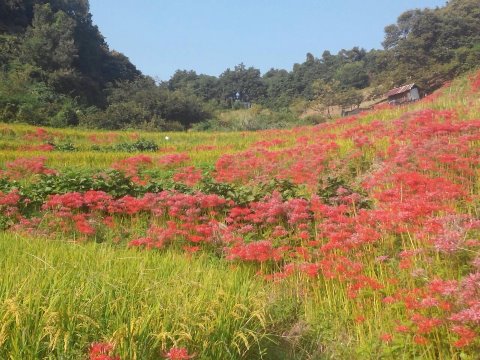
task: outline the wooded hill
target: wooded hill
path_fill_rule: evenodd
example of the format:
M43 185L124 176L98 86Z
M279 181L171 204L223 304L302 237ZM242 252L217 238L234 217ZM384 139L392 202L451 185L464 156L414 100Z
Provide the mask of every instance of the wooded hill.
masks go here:
M396 23L385 27L384 49L368 51L358 47L333 54L326 50L318 57L309 53L303 63L293 65L292 70L272 69L262 75L258 69L240 64L216 77L185 70L177 70L169 81L158 83L138 70L125 55L110 49L99 29L92 22L88 0L0 0L0 119L4 121L56 126L84 126L113 129L131 128L166 129L185 129L197 123L208 124L203 128L215 128L218 124L214 121L220 112L252 105L265 110L257 128L291 126L297 122L299 107L304 108L313 103L318 107L340 106L345 107L357 106L366 96L375 97L398 85L413 81L426 91L431 91L447 81L480 65L480 0L451 0L444 7L433 9L414 9L401 14Z

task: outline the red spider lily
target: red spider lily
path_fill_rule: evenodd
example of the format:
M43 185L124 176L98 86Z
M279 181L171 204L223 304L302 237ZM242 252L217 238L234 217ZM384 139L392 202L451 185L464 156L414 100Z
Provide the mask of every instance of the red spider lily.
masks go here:
M95 234L95 228L88 222L87 215L85 214L77 214L72 217L73 221L75 222L75 226L78 231L83 234L87 235L91 235Z
M37 174L56 174L56 171L45 166L46 158L42 157L35 157L33 158L19 158L11 162L6 162L6 171L0 171L0 176L4 176L8 178L16 180L21 179Z
M400 333L407 333L411 330L410 329L408 326L404 325L399 325L395 327L395 331L399 332Z
M93 343L90 348L89 353L89 359L92 360L121 360L119 356L116 356L112 355L114 347L112 344L108 343Z
M231 248L226 249L227 254L226 258L230 260L235 260L239 259L245 261L259 262L274 261L278 261L282 258L282 254L280 250L274 248L270 241L264 240L241 245L237 245Z
M431 233L437 232L438 234L433 240L435 248L440 252L451 253L463 248L467 247L467 232L472 229L478 227L477 222L464 215L447 215L447 216L437 219L437 223L440 227L440 229L431 229Z
M240 154L234 155L227 154L222 156L216 163L215 178L218 181L231 182L252 182L265 181L273 178L284 179L289 179L298 184L302 183L307 185L312 188L316 188L318 181L318 175L324 168L324 164L327 157L335 152L339 148L336 143L330 142L325 144L319 143L309 145L301 144L291 148L273 151L262 148L257 148L253 150L248 150Z
M320 270L320 265L318 264L301 264L299 268L301 272L302 272L311 277L316 277L318 274Z
M434 330L434 329L442 324L442 320L438 318L429 318L417 313L410 318L417 327L417 333L420 334L427 334Z
M42 207L43 210L58 210L58 211L78 209L84 205L84 199L82 194L77 192L68 193L59 195L51 195L47 200Z
M187 349L186 348L182 348L172 347L164 356L164 358L171 360L183 360L190 359L194 358L194 355L189 354Z
M380 338L383 342L388 343L392 342L393 338L393 335L388 333L385 333L381 335Z
M405 309L391 314L400 314L392 331L414 337L415 344L437 343L448 329L460 337L454 346L470 346L476 339L480 317L480 264L478 236L479 223L474 217L478 198L478 168L480 164L480 120L471 120L459 110L413 110L392 121L371 121L371 117L383 114L378 109L368 117L352 117L311 127L261 133L262 139L240 153L223 155L217 161L212 175L218 181L235 183L257 189L273 179L289 181L297 185L304 198L290 198L295 194L275 192L261 199L238 205L219 196L200 193L186 194L168 191L136 197L128 196L116 199L100 191L54 195L47 199L38 213L38 218L29 219L19 216L24 199L0 193L0 210L11 217L7 223L12 231L43 231L48 235L61 231L92 238L105 225L114 239L125 239L129 245L152 250L174 245L189 254L201 251L221 251L228 260L253 263L263 270L258 273L267 280L280 281L294 274L304 274L312 286L325 279L338 283L342 298L357 299L349 305L357 305L373 295L385 306ZM201 171L184 163L190 160L186 153L165 154L158 159L140 156L130 158L113 165L142 185L150 180L145 171L155 167L175 168L172 179L194 187L201 178ZM458 279L440 279L434 270L452 265L462 268ZM341 180L342 185L332 189L328 197L315 194L326 189L326 176ZM210 146L198 146L197 150L207 151L220 149ZM393 341L393 335L389 333L381 336L386 343ZM441 94L442 90L422 101L427 102ZM163 153L177 150L162 148ZM276 266L264 266L269 261Z
M419 345L427 345L429 343L428 339L420 335L415 335L413 338L414 342Z
M183 183L189 186L193 186L198 183L201 179L202 178L202 174L201 170L197 169L193 166L188 166L190 167L185 167L180 169L174 174L173 179L175 181Z
M126 175L130 177L135 183L142 184L146 184L149 179L149 177L142 174L143 170L150 168L153 164L153 161L151 157L146 155L140 154L120 161L113 164L112 167L114 169L122 172Z
M147 248L162 248L167 244L173 241L180 235L185 235L185 232L179 229L176 223L172 221L169 221L166 228L163 228L155 226L150 227L148 231L148 236L144 238L133 240L129 243L129 246L144 246Z
M19 204L20 198L21 198L19 192L18 194L18 190L15 189L8 193L4 193L0 191L0 206L4 207L15 206Z
M273 139L269 141L259 141L253 144L252 147L262 148L266 148L275 147L283 144L287 141L280 139Z
M360 324L366 321L366 317L362 315L360 315L356 317L355 320L356 323Z
M395 297L391 296L387 296L382 299L382 302L386 304L392 304L398 301Z
M0 214L8 218L12 219L20 219L20 209L19 209L21 197L16 189L4 194L1 190L0 193Z
M434 294L440 294L444 296L448 296L453 294L457 292L459 285L457 281L455 280L442 280L437 278L430 281L428 285L429 289L430 292Z
M480 272L477 272L466 275L462 280L460 284L459 295L458 293L459 298L463 303L470 304L480 304Z
M471 323L472 324L480 324L480 301L476 300L478 301L473 301L469 303L469 304L465 306L466 308L452 315L449 319L456 322L467 324Z
M53 139L53 137L57 137L61 134L55 134L48 131L42 128L37 128L33 131L30 131L26 133L23 137L25 140L30 141L48 141Z
M163 156L158 159L158 163L161 165L168 166L172 166L176 165L181 164L190 160L190 158L188 154L182 153L176 153L172 154L168 154Z
M459 347L463 347L467 346L472 342L474 341L477 336L476 332L467 327L463 326L456 325L451 328L451 330L455 333L460 336L460 339L455 342L453 346Z
M201 250L202 249L198 246L184 246L182 247L183 249L186 253L193 254Z
M108 194L102 191L95 191L91 190L84 193L83 198L83 202L85 206L92 211L107 211L112 203L112 197Z

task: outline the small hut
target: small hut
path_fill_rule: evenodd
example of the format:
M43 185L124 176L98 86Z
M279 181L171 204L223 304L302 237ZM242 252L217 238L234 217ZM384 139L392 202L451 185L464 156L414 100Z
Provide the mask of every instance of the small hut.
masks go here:
M410 84L395 88L386 93L387 100L389 104L395 104L393 105L416 101L420 99L420 94L418 86L415 83Z

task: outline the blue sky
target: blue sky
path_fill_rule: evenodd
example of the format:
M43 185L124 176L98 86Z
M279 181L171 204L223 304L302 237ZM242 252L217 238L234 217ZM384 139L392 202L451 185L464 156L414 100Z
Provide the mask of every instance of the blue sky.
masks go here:
M98 26L111 48L124 53L143 73L166 80L178 69L192 69L198 72L218 76L227 68L231 68L240 63L258 68L264 72L272 67L290 70L294 63L303 62L308 51L319 57L325 49L335 53L343 48L347 49L358 46L368 49L381 47L384 26L395 22L402 12L408 9L443 6L446 0L240 0L89 0L94 23Z

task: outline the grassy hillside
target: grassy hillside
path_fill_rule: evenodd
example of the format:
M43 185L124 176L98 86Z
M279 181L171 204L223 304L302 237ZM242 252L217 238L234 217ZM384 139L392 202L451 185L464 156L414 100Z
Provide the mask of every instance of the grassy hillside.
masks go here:
M311 127L248 133L176 133L110 132L45 129L13 124L0 124L0 264L0 357L11 359L187 359L476 359L480 350L480 177L480 72L454 81L420 102L404 107L383 107L367 113Z

